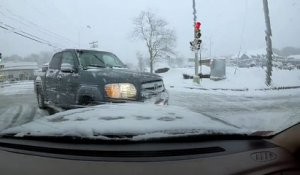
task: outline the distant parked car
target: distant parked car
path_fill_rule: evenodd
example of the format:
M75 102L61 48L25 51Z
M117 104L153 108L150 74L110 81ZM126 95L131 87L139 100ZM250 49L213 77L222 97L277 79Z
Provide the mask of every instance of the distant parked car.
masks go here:
M296 66L291 64L286 64L288 65L285 65L281 68L287 70L292 70L296 68Z
M4 82L5 80L5 76L4 75L0 75L0 82Z

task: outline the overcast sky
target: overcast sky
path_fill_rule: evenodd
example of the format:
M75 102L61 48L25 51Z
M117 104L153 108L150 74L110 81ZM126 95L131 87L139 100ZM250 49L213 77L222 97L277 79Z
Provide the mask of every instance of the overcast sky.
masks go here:
M179 55L187 58L193 55L189 47L189 43L193 38L193 29L192 0L42 0L0 0L0 25L8 25L15 28L14 31L29 33L62 48L67 48L78 47L79 39L81 48L89 48L89 42L94 41L99 41L99 49L114 52L125 62L130 62L135 61L137 51L147 54L143 43L129 38L130 34L133 29L133 19L143 10L149 10L169 22L169 27L175 30L177 37L177 45L176 50ZM206 50L203 55L209 56L210 47L212 56L219 56L232 54L236 54L241 47L241 51L265 48L264 32L265 28L262 0L196 0L198 20L202 22L202 37L204 46ZM273 45L276 49L288 46L300 47L300 2L297 0L270 0L269 3L271 22L273 33ZM23 56L33 53L42 51L53 50L53 48L30 40L19 36L12 32L13 30L8 31L0 28L0 52L5 56L16 54Z

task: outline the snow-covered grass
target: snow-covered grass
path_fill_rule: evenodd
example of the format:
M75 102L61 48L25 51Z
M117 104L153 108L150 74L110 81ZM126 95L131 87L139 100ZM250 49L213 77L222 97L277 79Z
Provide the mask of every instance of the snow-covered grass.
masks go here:
M179 68L171 69L168 72L160 74L163 77L166 87L171 90L183 91L187 91L188 88L192 88L217 89L222 89L245 90L254 91L260 89L269 88L265 83L265 70L262 68L253 67L255 68L244 68L226 67L226 79L217 81L212 80L203 78L199 85L194 83L192 79L183 79L183 74L194 75L194 68L190 67L188 68ZM271 87L300 86L300 70L282 70L274 68L273 73L272 79L273 81ZM207 66L203 66L203 74L209 74L210 70Z

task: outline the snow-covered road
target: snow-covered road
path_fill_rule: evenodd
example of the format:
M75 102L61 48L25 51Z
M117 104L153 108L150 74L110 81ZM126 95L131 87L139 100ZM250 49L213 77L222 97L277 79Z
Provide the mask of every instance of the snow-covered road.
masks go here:
M226 94L223 92L209 92L198 90L198 92L190 92L170 91L170 105L185 107L191 110L209 118L237 128L256 128L259 130L263 130L266 128L272 128L277 129L283 126L290 125L289 123L296 120L300 121L300 89L294 89L292 90L263 91L260 95L246 94L239 92ZM282 119L279 121L284 121L288 123L280 123L276 122L276 119Z
M48 111L41 110L38 108L36 100L33 89L33 81L25 81L21 82L9 84L0 84L0 131L4 129L23 124L31 121L38 118L48 115Z
M178 106L187 108L194 112L201 113L201 117L215 121L217 121L228 126L239 129L248 128L255 128L258 130L264 130L267 128L277 130L281 127L289 126L296 121L300 121L300 112L299 108L300 100L300 89L268 91L263 91L254 93L250 92L239 92L215 91L194 90L184 91L180 91L171 88L169 89L170 99L170 106ZM20 125L50 114L46 111L38 109L36 99L33 90L33 82L21 82L0 87L0 131L12 127ZM280 118L281 124L275 121Z

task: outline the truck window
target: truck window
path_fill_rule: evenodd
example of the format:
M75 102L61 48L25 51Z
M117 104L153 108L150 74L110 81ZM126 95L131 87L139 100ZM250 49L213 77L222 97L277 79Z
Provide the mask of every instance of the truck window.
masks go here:
M125 65L115 56L110 54L104 54L102 57L103 61L104 59L105 64L115 66L121 66Z
M90 65L104 65L104 62L101 57L103 56L100 54L95 53L83 52L80 56L80 62L83 67Z
M73 54L69 52L64 52L62 56L62 60L61 64L69 64L73 66L74 68L75 66L75 64Z
M61 54L62 53L57 53L59 54L55 54L51 60L49 64L49 69L59 69L60 68Z

